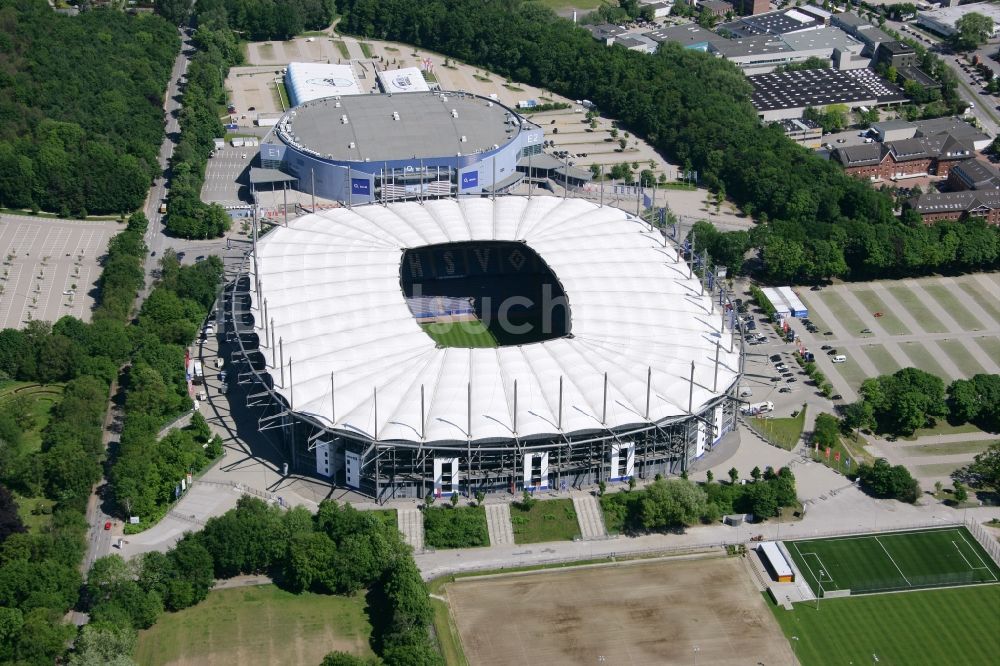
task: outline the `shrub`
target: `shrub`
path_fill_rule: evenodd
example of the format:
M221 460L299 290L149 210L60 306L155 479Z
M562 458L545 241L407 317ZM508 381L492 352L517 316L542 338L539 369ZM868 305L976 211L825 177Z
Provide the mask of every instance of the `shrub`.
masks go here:
M452 507L428 508L424 513L425 542L433 548L459 548L485 546L490 545L487 527L485 510L482 506Z

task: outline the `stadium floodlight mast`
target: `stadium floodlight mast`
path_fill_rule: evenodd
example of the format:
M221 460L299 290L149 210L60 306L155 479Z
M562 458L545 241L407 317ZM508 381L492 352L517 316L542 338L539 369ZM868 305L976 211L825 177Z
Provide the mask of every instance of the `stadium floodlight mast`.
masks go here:
M818 572L817 581L819 588L818 593L816 597L816 610L819 611L819 605L820 599L823 595L823 585L822 587L823 579L824 574L825 576L825 572L822 568Z

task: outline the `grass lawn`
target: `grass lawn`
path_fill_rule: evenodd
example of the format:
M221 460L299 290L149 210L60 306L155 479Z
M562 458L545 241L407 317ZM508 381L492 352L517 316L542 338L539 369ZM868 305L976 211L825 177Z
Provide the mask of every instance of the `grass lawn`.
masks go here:
M940 284L925 284L924 288L951 316L964 330L982 330L984 326L953 294L949 288Z
M534 0L539 4L555 11L566 9L591 10L596 9L603 4L603 0Z
M48 424L52 407L60 400L64 386L60 384L41 385L23 382L16 382L8 385L0 392L0 409L6 409L6 404L20 396L28 396L31 400L31 412L35 423L34 427L23 432L23 441L27 451L38 451L41 447L41 433Z
M989 316L993 318L994 322L985 322L988 328L994 324L1000 325L1000 306L998 306L995 296L988 296L984 294L981 285L976 281L968 278L959 282L961 289L967 293Z
M991 358L996 359L1000 359L1000 337L985 336L984 337L976 338L974 342Z
M284 663L289 664L318 664L327 653L334 650L346 651L364 657L374 656L368 642L372 629L366 614L366 600L363 593L350 597L304 593L298 595L283 591L272 585L215 590L197 606L175 613L165 613L152 628L140 632L134 659L139 664L196 663L229 663L243 665Z
M485 508L481 506L451 506L446 502L441 502L445 506L431 507L424 510L425 544L430 547L440 549L490 546Z
M477 319L468 321L444 322L421 324L421 328L440 346L448 348L490 348L498 346L496 340L483 323Z
M947 477L958 468L964 465L960 462L942 463L922 465L915 466L913 471L915 476L929 476L934 477L943 476Z
M891 374L898 370L900 367L888 350L882 345L870 345L863 348L865 353L876 367L880 374Z
M281 79L276 82L276 92L278 97L279 105L283 110L287 110L290 106L290 101L285 84Z
M918 295L906 286L894 286L886 288L901 303L926 333L945 333L949 330L932 312Z
M350 54L347 46L344 40L336 39L332 40L334 44L340 53L343 59L350 60Z
M371 44L364 42L359 42L359 45L365 58L370 59L372 58L372 53L373 53Z
M817 611L813 604L798 603L791 612L774 605L768 596L767 601L800 663L811 666L830 666L846 664L872 664L874 654L882 666L908 666L938 664L985 664L993 662L1000 651L1000 633L996 630L997 610L1000 606L1000 585L981 586L824 600Z
M852 292L869 313L872 323L867 326L872 329L874 324L881 327L891 335L908 335L910 331L879 296L872 290L860 289ZM873 317L875 312L881 312L883 316L877 318Z
M964 527L949 528L801 541L787 541L785 545L806 581L818 596L827 591L850 589L852 595L900 590L1000 581L1000 569Z
M945 444L921 444L907 446L906 451L909 455L924 456L954 455L963 454L975 455L984 451L993 443L993 440L974 440L970 441L953 442Z
M379 518L388 526L394 528L398 528L397 509L377 509L375 510L371 510L371 513Z
M940 435L979 433L984 432L973 424L968 423L957 425L951 425L946 421L942 420L937 422L934 427L917 429L912 436L899 438L908 441L914 441L921 437Z
M970 353L962 341L956 340L939 340L938 345L959 369L962 373L964 377L971 377L976 374L985 373L985 370L974 357Z
M840 295L830 291L822 291L818 297L831 311L836 319L847 331L852 337L861 337L860 331L868 327L857 315L853 309L848 305Z
M275 54L273 44L268 43L258 45L258 52L260 60L266 63L270 63L275 62Z
M771 442L787 450L793 449L800 439L805 419L805 405L796 417L774 418L761 418L757 417L746 419L751 427Z
M849 357L845 363L834 365L835 370L854 390L858 390L863 381L868 378L868 375L855 358Z
M822 446L818 451L811 452L813 460L821 463L833 470L846 474L855 469L860 462L873 462L875 458L863 450L864 441L860 440L856 444L851 437L838 437L837 442L831 449L829 458L826 455L825 450ZM837 460L837 453L841 455Z
M947 384L949 381L949 375L943 369L930 351L922 343L914 342L904 342L899 345L912 362L912 366L933 374L941 378Z
M37 533L46 527L51 524L52 517L51 514L55 501L43 497L31 498L27 498L15 493L15 499L18 506L18 513L21 520L31 533Z
M483 82L489 82L492 80L487 76L485 76L477 73L473 75L476 80Z
M515 543L520 544L572 540L581 533L572 500L568 499L536 500L528 510L523 510L518 502L511 505L511 517Z

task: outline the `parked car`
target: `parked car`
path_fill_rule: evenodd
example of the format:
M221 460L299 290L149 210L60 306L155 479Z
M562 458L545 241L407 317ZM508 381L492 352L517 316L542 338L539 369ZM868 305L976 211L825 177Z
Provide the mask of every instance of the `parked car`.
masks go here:
M107 530L111 530L112 526L112 522L110 521L106 521L104 525L104 530L109 531Z
M827 356L833 356L838 354L837 349L833 348L832 348L827 351Z
M833 394L835 395L831 396L831 400L837 401L838 400L842 400L843 398L844 397L840 394Z
M831 349L833 348L829 345L822 345L821 348L821 350L826 351Z
M779 388L779 393L790 393L792 389L789 387L783 387Z

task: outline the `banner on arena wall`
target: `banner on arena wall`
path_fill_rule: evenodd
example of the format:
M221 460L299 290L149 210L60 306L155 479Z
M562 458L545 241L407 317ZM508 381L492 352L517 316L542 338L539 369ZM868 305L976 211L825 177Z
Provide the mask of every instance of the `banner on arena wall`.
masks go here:
M478 171L469 171L471 172L466 172L461 175L461 189L469 189L478 187Z
M368 179L358 178L351 178L351 194L357 196L370 196L370 182Z

